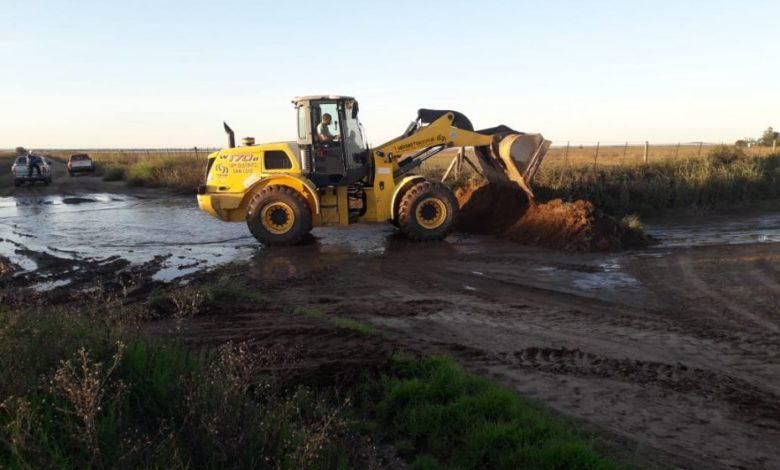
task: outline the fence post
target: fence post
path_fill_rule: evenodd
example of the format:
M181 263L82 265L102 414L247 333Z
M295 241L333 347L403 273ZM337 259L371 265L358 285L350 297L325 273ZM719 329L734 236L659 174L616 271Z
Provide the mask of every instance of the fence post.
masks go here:
M773 139L772 152L775 153L777 144L777 139L775 139L774 141Z
M596 166L600 147L600 142L597 142L596 150L594 158L594 166Z
M626 155L627 154L628 142L626 142L624 146L624 150L621 161L621 165L624 164Z
M644 163L648 163L649 153L649 142L647 141L645 142L644 151Z
M697 157L701 156L701 153L703 142L700 142L699 145L697 155Z
M568 163L568 157L570 145L570 141L567 141L567 143L565 152L565 156L564 158L567 165Z
M677 159L679 154L680 146L680 144L679 141L676 147L675 155L675 159Z

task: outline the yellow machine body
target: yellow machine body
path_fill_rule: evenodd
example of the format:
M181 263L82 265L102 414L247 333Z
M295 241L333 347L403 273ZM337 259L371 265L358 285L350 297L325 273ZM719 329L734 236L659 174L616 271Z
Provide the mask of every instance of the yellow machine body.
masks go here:
M514 181L532 196L524 174L511 153L520 144L500 141L494 134L482 133L456 126L458 112L441 112L425 126L421 121L416 128L411 128L401 136L376 147L365 150L368 160L363 162L366 173L359 182L360 198L350 197L350 186L346 184L315 183L311 176L312 170L303 162L306 157L300 142L284 142L253 145L253 139L245 139L246 146L234 147L231 130L231 147L209 154L205 184L199 188L197 198L200 209L224 221L236 222L252 220L252 202L254 197L268 188L282 187L303 199L311 216L307 223L311 226L336 225L345 226L355 222L398 222L403 197L409 189L427 181L424 177L410 172L422 162L414 162L422 153L450 148L471 147L496 150L479 160L483 167L491 167L484 175L490 179L502 178L509 181ZM457 211L457 207L446 209L453 204L443 204L434 197L429 197L415 206L417 225L423 228L434 227L443 216L441 211ZM285 214L287 205L277 203L281 211L276 229L267 223L272 232L292 224L294 214ZM537 167L550 142L542 140L536 143L534 163Z
M210 164L204 192L198 195L199 208L223 221L243 222L246 217L247 203L254 192L270 185L282 185L289 186L301 193L310 205L315 226L328 225L346 225L350 224L346 186L331 186L318 189L310 180L303 176L300 164L296 157L295 142L282 142L224 149L209 155ZM365 189L367 210L358 220L368 222L382 222L392 220L394 213L394 203L398 202L399 190L412 182L424 178L418 175L406 175L396 178L399 158L435 144L445 144L448 148L491 144L491 137L451 127L447 115L409 137L395 139L371 150L370 156L373 160L374 182L372 186ZM270 151L283 152L289 160L289 169L267 169L265 155Z

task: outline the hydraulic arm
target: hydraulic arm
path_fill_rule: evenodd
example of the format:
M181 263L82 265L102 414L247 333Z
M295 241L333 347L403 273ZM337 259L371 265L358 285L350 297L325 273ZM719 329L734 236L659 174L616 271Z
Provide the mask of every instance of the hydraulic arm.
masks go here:
M407 129L404 134L374 149L374 154L388 162L398 162L394 172L396 176L400 176L419 166L425 160L448 148L473 147L484 171L485 177L492 182L515 182L533 199L530 183L550 146L550 141L546 140L539 134L525 134L504 126L475 131L470 121L463 114L453 111L445 111L421 109L418 113L418 117Z

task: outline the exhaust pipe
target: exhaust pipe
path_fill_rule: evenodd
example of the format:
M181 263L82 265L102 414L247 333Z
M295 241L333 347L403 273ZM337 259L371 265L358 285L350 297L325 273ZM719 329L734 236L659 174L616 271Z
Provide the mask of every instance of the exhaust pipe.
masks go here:
M223 121L223 124L224 130L228 136L228 147L231 148L235 148L235 138L234 131L229 127L227 123Z

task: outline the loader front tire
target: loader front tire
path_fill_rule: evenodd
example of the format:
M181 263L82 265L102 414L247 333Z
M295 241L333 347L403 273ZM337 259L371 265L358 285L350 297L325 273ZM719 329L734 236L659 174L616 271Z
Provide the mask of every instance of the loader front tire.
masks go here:
M312 215L309 206L301 194L289 186L270 185L260 190L252 197L248 205L246 219L248 227L255 238L261 243L268 246L294 245L302 241L312 228Z
M438 182L420 181L409 188L403 196L399 206L398 219L398 227L407 238L417 241L429 241L442 240L454 229L457 216L458 206L457 200L450 189Z

